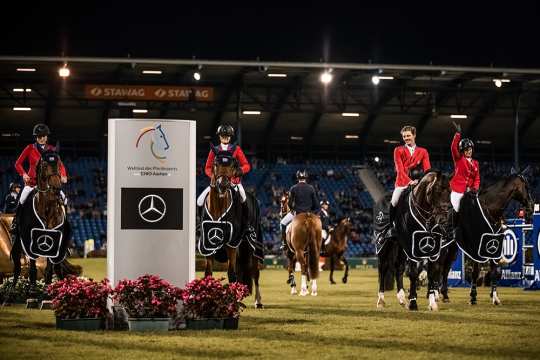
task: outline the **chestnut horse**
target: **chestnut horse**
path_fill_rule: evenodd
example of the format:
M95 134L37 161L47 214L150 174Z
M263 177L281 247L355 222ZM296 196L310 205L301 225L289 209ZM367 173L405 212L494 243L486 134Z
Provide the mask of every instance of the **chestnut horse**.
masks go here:
M228 279L230 283L238 281L248 286L250 293L252 293L253 281L255 285L255 308L263 308L259 284L259 261L256 257L252 246L246 236L261 237L260 224L259 218L260 214L258 202L252 193L246 191L246 202L249 214L245 214L239 194L233 189L234 185L230 180L239 174L239 165L230 152L220 151L212 146L212 150L216 155L212 170L212 175L209 192L205 202L206 213L202 215L201 220L210 220L215 224L221 222L225 224L230 224L231 234L229 239L222 238L220 243L212 243L215 247L215 251L211 251L209 254L201 252L206 258L205 276L211 276L213 272L213 263L215 258L221 262L227 262L227 269ZM247 226L253 232L242 232ZM201 250L201 243L198 248Z
M346 217L339 221L337 225L329 235L331 236L330 241L327 245L323 245L324 252L330 259L330 275L329 279L331 284L336 284L333 278L334 269L335 269L336 262L342 261L345 266L345 271L342 280L343 283L347 283L349 268L348 263L344 255L347 248L347 243L351 230L352 225L349 217Z
M308 276L311 281L311 296L317 296L317 284L316 280L319 274L319 257L322 232L322 224L318 215L308 212L296 215L287 230L287 256L289 261L288 268L289 278L287 282L291 285L291 294L297 294L294 272L296 261L300 262L301 272L301 289L299 295L305 297L308 293L308 285L307 287ZM287 210L288 194L284 194L281 199L282 211Z

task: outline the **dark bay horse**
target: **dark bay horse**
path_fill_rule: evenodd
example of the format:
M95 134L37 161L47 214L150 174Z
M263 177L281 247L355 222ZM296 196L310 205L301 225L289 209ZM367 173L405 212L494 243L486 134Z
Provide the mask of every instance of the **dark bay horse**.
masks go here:
M288 249L286 249L288 260L288 269L289 277L287 281L291 287L291 294L293 295L297 293L294 275L296 262L300 262L301 272L301 289L299 295L305 297L308 293L308 280L311 280L311 296L317 296L317 280L319 273L319 261L322 232L322 224L319 216L309 212L296 215L287 230L287 241ZM284 193L281 199L281 212L284 214L289 211L288 206L288 193Z
M259 266L261 259L255 256L255 247L262 238L260 227L260 212L258 202L252 193L246 191L246 202L247 214L242 205L240 195L234 189L233 178L238 176L239 167L237 162L229 151L221 151L217 148L212 146L215 155L209 192L204 203L203 215L201 217L201 237L199 241L199 252L206 258L205 276L211 276L213 272L213 263L215 259L221 262L227 262L227 271L229 283L239 281L248 286L250 293L255 282L255 304L256 308L262 308L259 280L260 273Z
M424 260L428 260L428 275L429 309L435 311L439 309L436 300L436 294L440 277L440 269L437 261L440 255L441 243L446 225L449 205L450 190L448 177L437 171L431 171L424 175L417 185L402 194L396 208L395 226L397 239L401 247L407 255L408 261L410 285L409 298L409 310L418 310L417 299L417 294L419 266Z
M333 275L336 263L340 261L344 262L345 268L344 275L342 279L342 283L347 283L349 268L348 263L344 255L347 248L347 242L350 235L352 225L349 217L340 220L331 233L327 236L331 236L330 241L327 245L323 245L325 254L330 258L330 275L329 279L331 284L336 284L333 278Z
M490 296L494 305L502 304L497 293L498 263L502 253L502 234L505 228L504 223L504 211L512 199L517 201L525 208L526 218L530 218L533 210L533 201L526 178L527 169L519 173L512 171L511 175L504 177L493 184L481 190L477 198L472 195L466 194L460 203L460 212L457 219L459 226L456 236L456 243L473 261L472 283L470 293L470 304L475 305L477 301L477 291L476 286L480 270L480 263L489 262L490 270L491 287ZM481 245L480 239L483 234L478 233L479 223L489 223L489 232L494 232L500 235L501 240L493 241L493 244L498 244L498 250L491 256L487 254L481 254L479 249ZM441 292L444 301L448 301L448 274L457 251L457 246L453 244L448 246L448 251L441 259L443 267L442 271ZM482 211L474 211L471 206L478 205ZM480 214L483 218L477 219L476 213Z
M14 265L13 275L14 279L13 286L15 287L21 272L21 256L24 252L29 258L29 278L31 285L30 296L34 290L37 278L36 260L40 257L44 257L48 260L45 272L45 283L51 283L53 272L61 279L68 275L80 275L81 268L70 264L65 260L71 240L71 228L67 220L65 204L61 194L61 184L58 166L59 158L55 152L45 152L37 165L36 174L37 185L31 194L27 198L20 211L18 227L19 238L12 240L11 258Z

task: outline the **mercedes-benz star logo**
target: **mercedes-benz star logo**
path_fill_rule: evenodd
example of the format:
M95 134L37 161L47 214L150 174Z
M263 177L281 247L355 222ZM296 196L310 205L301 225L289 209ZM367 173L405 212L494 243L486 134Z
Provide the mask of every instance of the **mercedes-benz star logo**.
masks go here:
M420 239L419 244L420 250L424 253L428 253L432 252L435 248L435 242L434 238L430 237L431 236L427 236Z
M154 223L159 221L165 216L166 212L166 204L162 197L155 194L150 194L143 197L140 201L138 205L138 211L141 218L146 222L150 223Z
M52 249L54 245L54 241L52 237L48 235L45 234L38 237L37 242L36 240L38 249L44 252L48 252Z
M224 237L223 234L223 230L219 228L211 228L208 232L208 239L211 244L216 245L222 242Z
M488 253L492 255L496 253L499 247L500 242L499 241L498 239L491 239L486 243L486 247L485 248Z

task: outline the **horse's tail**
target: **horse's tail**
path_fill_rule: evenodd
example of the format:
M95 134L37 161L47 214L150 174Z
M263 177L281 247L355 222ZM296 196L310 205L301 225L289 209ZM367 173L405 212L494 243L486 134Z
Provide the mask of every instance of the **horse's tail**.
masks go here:
M311 213L307 213L304 222L304 224L307 236L308 250L308 258L307 260L310 273L310 277L313 279L317 279L319 274L319 256L320 248L319 250L320 242L320 233L321 229L318 229L318 225L317 223L318 217Z
M65 276L70 275L79 276L81 275L83 270L81 266L79 265L72 264L66 259L59 264L62 272Z

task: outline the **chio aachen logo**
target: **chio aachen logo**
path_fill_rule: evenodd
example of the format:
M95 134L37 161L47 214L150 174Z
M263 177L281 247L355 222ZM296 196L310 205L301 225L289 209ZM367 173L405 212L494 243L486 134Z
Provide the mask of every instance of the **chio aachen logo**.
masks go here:
M518 245L517 239L515 233L509 229L504 232L503 248L502 251L502 256L507 263L512 263L515 259L517 255Z
M138 211L139 215L145 222L150 223L154 223L160 221L165 216L167 208L166 209L166 204L162 197L154 194L150 194L143 197L140 201L138 205Z
M167 158L166 154L170 148L170 146L164 130L161 123L158 123L153 126L147 127L140 129L139 134L137 138L136 144L136 148L142 147L141 143L142 143L141 139L146 135L150 135L150 144L149 148L151 153L156 159L162 163L164 163L166 158Z

